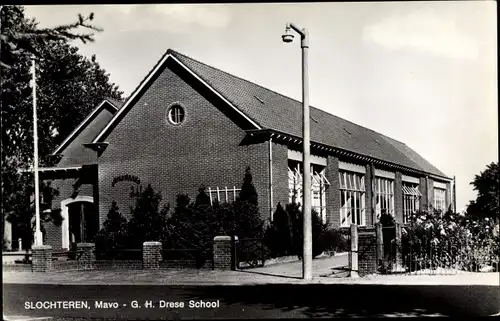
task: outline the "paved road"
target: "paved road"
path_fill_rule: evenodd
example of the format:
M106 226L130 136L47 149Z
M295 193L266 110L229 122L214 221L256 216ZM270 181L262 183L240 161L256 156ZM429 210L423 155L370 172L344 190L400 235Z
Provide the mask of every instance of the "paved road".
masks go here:
M26 316L37 317L50 316L57 320L99 318L128 319L171 319L250 318L305 318L312 317L387 316L421 316L434 315L468 317L493 315L499 312L500 292L497 286L424 286L315 284L308 285L277 284L246 286L207 286L127 285L53 285L31 284L4 284L3 293L4 316ZM49 301L69 301L86 301L89 308L73 309L25 309L26 302ZM220 303L217 308L188 308L189 300ZM171 302L184 302L184 308L160 308L160 300ZM119 308L95 308L95 301L117 302ZM130 305L135 299L142 308L134 308ZM146 301L153 301L154 308L146 308Z

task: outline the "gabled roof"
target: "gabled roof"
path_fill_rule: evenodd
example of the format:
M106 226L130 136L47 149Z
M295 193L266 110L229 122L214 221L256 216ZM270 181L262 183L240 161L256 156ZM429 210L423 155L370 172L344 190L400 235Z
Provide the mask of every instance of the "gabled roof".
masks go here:
M59 154L81 133L103 110L108 110L111 114L115 114L118 109L122 107L123 103L115 99L110 98L106 98L94 109L90 113L56 149L51 155L55 156ZM103 126L95 126L91 129L96 133L92 136L95 137L103 128Z
M249 122L257 129L268 129L302 138L302 103L293 99L236 76L230 74L169 49L132 95L133 97L146 87L158 70L171 58L185 68L209 88L215 92L237 111L245 115ZM311 142L327 145L349 151L357 154L400 165L426 173L449 179L447 176L406 145L389 137L336 116L311 106L310 113ZM113 118L106 127L96 138L94 142L102 141L113 127L113 123L120 121L119 114L125 113L131 99L128 99L124 106Z

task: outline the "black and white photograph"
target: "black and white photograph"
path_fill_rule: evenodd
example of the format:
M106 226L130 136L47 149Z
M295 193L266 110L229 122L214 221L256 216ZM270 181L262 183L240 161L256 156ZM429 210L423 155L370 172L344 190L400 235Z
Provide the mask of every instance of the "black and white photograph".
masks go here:
M2 159L2 307L4 320L160 320L211 319L473 317L500 316L500 184L498 118L497 1L387 1L371 2L48 4L0 5L0 55Z

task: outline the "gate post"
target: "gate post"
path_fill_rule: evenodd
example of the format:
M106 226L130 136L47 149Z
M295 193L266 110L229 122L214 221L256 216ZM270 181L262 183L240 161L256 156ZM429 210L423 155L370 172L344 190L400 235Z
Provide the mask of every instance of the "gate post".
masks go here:
M232 236L214 236L213 253L213 265L214 269L219 270L230 270L233 268L232 263L236 261L235 256L235 251L233 251L233 245ZM235 236L235 241L237 240L237 236Z
M383 232L382 225L379 221L375 224L376 238L376 248L377 266L379 267L384 266L384 249Z
M350 239L351 247L349 253L349 268L350 272L349 276L353 278L355 278L359 277L359 275L358 270L359 272L358 263L358 228L356 224L351 224L350 229Z
M396 252L394 272L399 272L404 271L403 265L402 262L402 228L401 223L397 222L395 224L395 240Z

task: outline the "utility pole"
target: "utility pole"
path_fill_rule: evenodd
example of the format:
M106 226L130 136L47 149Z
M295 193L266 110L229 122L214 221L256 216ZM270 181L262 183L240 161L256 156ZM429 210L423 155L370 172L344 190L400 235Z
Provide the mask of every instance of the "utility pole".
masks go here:
M310 116L308 82L308 51L309 47L308 38L308 33L306 29L301 29L292 23L287 23L285 33L282 37L283 41L287 43L293 41L293 35L291 29L297 32L301 37L302 61L302 87L303 109L303 209L303 258L302 262L303 268L303 279L308 280L312 279L312 228L311 205L311 195L310 150Z
M35 195L35 219L36 223L35 238L35 246L43 245L43 237L41 232L40 219L40 210L39 187L38 158L38 136L37 127L36 90L36 64L35 57L32 57L32 80L33 102L33 127L34 149L34 167L33 165L34 173Z

